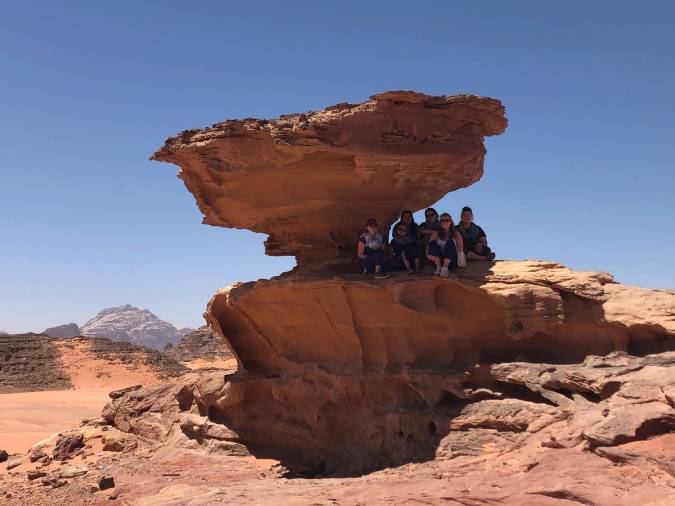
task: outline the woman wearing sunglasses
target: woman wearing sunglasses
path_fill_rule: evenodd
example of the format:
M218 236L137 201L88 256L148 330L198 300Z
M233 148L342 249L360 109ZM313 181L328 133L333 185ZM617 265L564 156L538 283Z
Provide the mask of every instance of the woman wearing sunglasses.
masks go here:
M435 275L442 277L448 277L449 271L458 267L458 256L457 251L463 249L462 237L455 227L451 217L448 213L443 213L440 218L440 229L432 235L427 248L427 257L436 267Z
M405 222L401 221L394 228L392 239L390 244L393 254L392 264L390 270L401 270L405 269L409 273L420 271L420 260L421 252L416 237L410 234L410 229Z

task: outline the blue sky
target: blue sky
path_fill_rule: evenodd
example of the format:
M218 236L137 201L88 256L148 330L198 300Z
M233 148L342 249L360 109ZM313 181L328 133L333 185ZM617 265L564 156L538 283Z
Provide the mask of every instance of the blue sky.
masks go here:
M470 204L500 258L557 260L573 268L607 270L624 283L674 289L675 215L673 145L675 137L675 3L669 1L449 2L230 2L2 2L0 32L0 330L41 332L45 327L73 321L80 324L104 307L129 303L143 307L176 324L200 326L206 302L219 286L274 275L291 268L294 259L265 257L261 235L201 225L201 215L171 165L147 161L150 154L176 132L238 117L275 117L280 114L317 109L342 101L358 102L375 93L392 89L412 89L432 94L474 93L503 100L511 124L504 135L488 139L484 179L472 187L446 196L436 207L456 215L463 204Z

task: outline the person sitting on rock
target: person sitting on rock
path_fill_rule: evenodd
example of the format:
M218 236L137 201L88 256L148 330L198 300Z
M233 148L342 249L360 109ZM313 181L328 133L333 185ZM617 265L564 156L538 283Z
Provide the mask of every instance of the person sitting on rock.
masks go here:
M461 221L456 228L463 240L464 250L467 260L480 261L491 261L495 259L495 253L488 247L486 235L482 228L473 222L473 213L470 207L466 206L462 208L461 217Z
M385 256L384 250L385 246L382 236L378 232L378 226L376 218L369 218L366 222L366 231L360 237L357 247L357 255L361 262L361 268L364 275L374 270L376 277L381 278L388 277L383 271Z
M419 234L420 238L419 242L423 252L426 251L432 235L440 230L441 226L440 222L438 219L438 214L435 209L430 207L425 210L425 221L419 225Z
M436 267L435 275L442 277L448 277L449 271L458 267L458 258L457 251L462 249L463 245L462 237L455 228L451 216L447 213L443 213L440 218L441 228L432 235L427 248L427 257Z
M405 222L401 221L393 228L393 236L390 245L393 252L393 256L389 270L405 270L409 273L420 271L420 260L421 252L416 237L410 234L410 229Z
M393 227L392 232L392 238L396 237L396 233L398 225L404 224L408 229L408 234L413 237L417 241L419 238L419 225L415 222L413 214L411 210L403 210L400 216L400 221Z

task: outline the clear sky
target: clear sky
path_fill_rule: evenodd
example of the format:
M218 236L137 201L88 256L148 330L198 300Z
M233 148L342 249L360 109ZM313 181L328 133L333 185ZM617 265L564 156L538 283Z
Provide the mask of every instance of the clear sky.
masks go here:
M470 204L499 258L555 260L577 269L609 270L623 283L674 289L675 145L675 2L592 1L540 2L456 1L342 1L248 2L122 1L0 2L0 330L33 331L72 321L81 324L103 307L128 303L148 309L174 324L199 326L207 300L221 285L275 275L293 266L293 259L264 257L261 235L201 225L201 216L173 166L148 161L148 156L176 132L238 117L276 117L280 114L317 109L343 101L358 102L387 89L411 89L432 94L474 93L503 100L510 123L505 135L488 138L485 177L471 188L447 195L436 207L456 216L462 205Z

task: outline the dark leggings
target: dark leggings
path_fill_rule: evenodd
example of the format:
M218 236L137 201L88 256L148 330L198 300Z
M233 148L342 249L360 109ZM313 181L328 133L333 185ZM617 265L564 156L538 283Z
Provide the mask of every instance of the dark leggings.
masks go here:
M372 249L366 247L365 250L366 258L361 260L361 266L362 270L365 269L369 272L374 271L376 266L383 267L385 259L384 251L381 249Z
M413 243L403 246L393 247L395 256L389 261L386 267L386 271L395 271L404 270L407 268L404 261L407 261L410 267L413 268L416 260L420 259L420 255L421 251L417 243Z
M445 259L450 259L448 267L449 270L457 269L458 266L456 246L454 240L450 239L449 238L442 250L436 241L429 242L428 249L428 254L432 256L440 257L441 261L442 266Z

